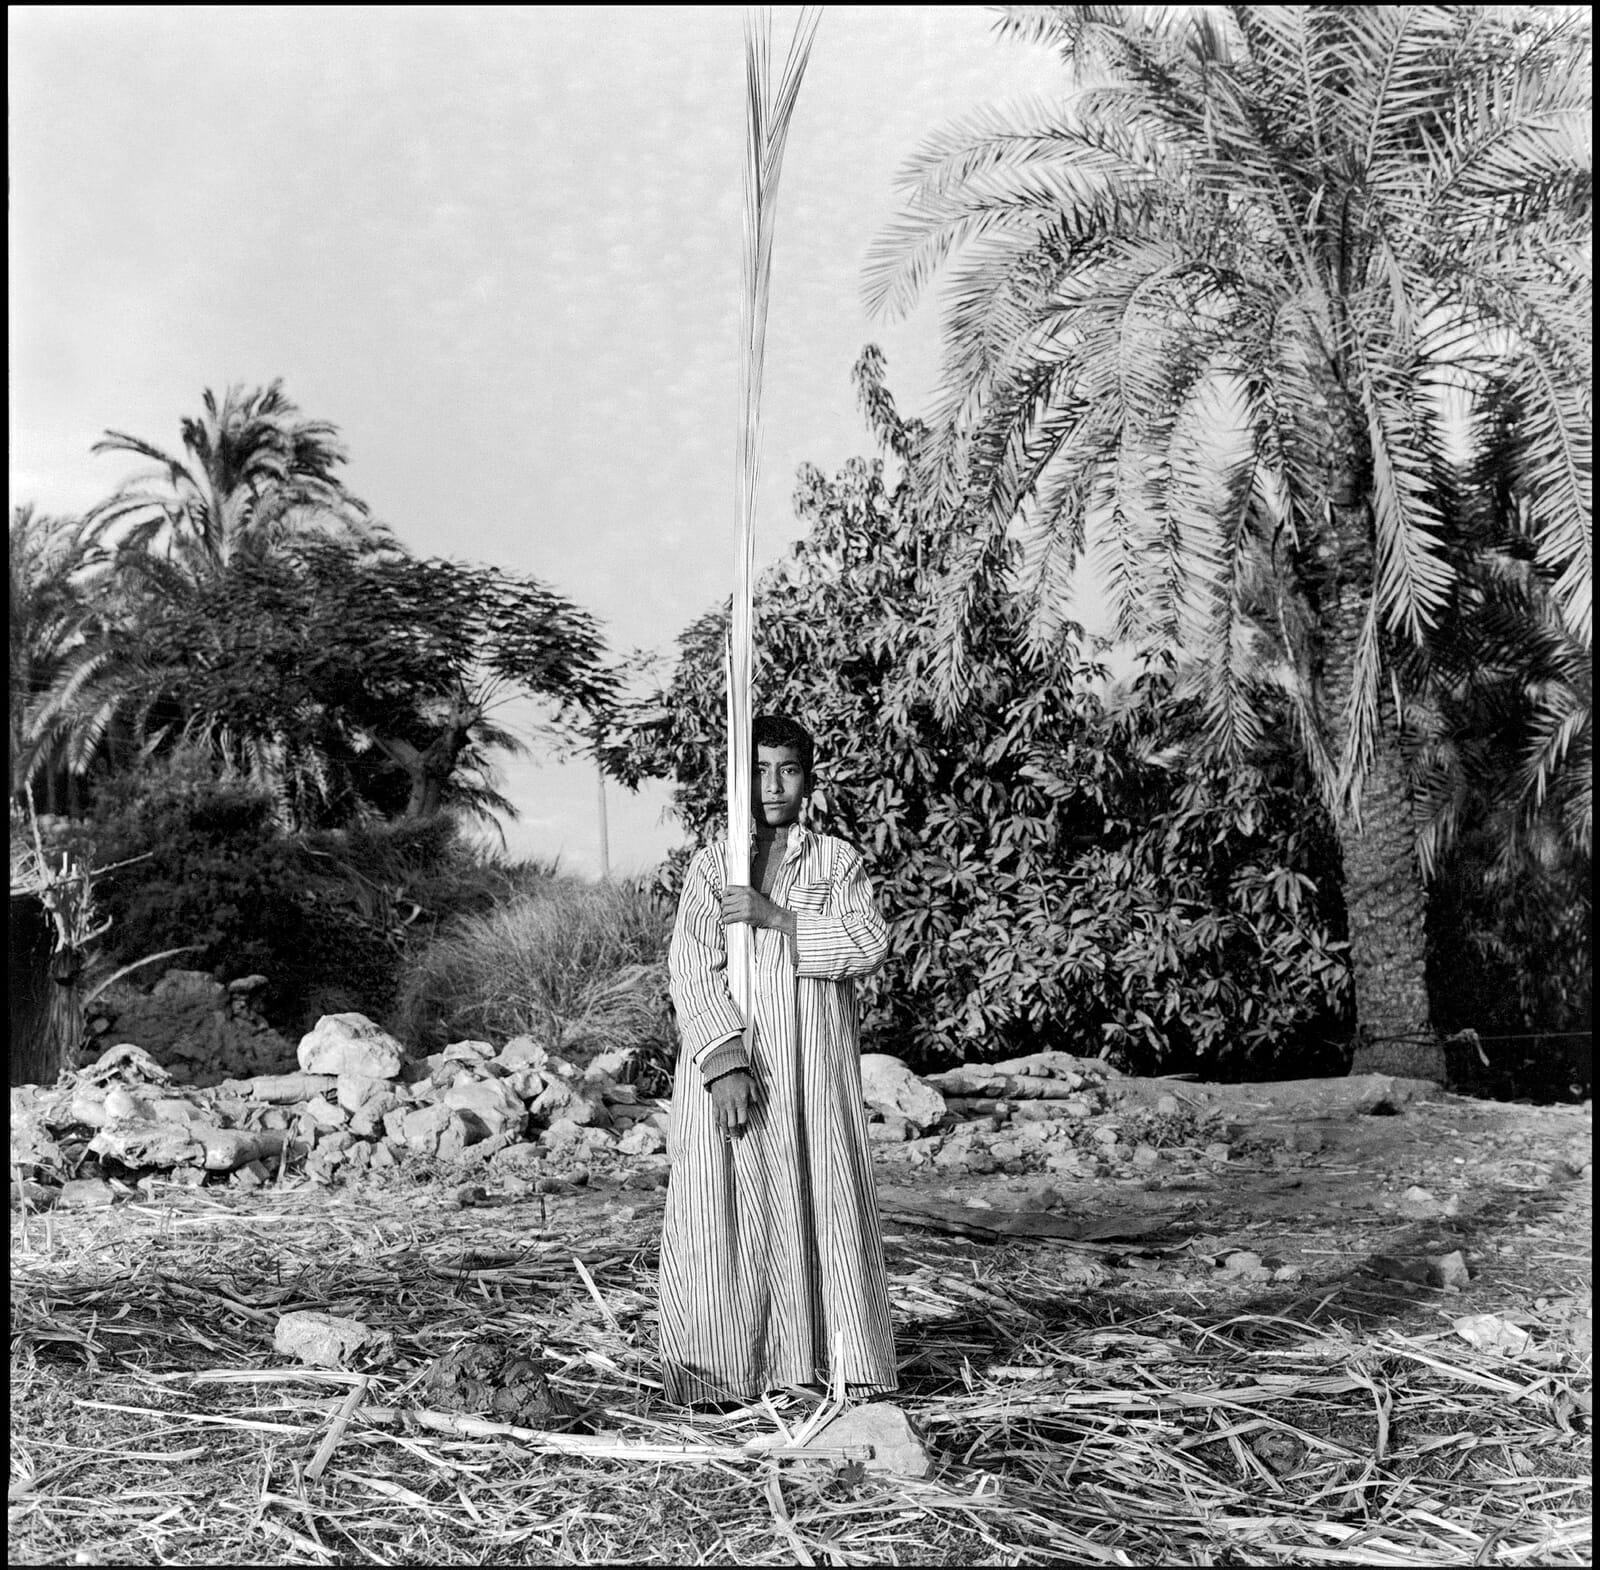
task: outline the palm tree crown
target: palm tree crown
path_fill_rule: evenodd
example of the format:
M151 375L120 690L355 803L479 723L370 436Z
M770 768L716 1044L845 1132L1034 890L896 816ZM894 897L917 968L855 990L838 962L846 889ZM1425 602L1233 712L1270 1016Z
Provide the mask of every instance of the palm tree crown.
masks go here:
M136 436L109 430L93 452L128 452L152 460L157 467L133 477L91 515L98 538L118 527L119 551L153 552L159 546L194 570L223 565L238 551L264 551L294 533L316 528L363 539L379 531L369 522L367 506L351 494L335 473L348 456L332 423L304 418L276 380L263 389L230 388L220 403L209 388L203 393L204 418L185 418L181 425L183 456L174 455Z
M1100 563L1124 632L1155 631L1212 652L1212 719L1224 747L1252 739L1239 622L1268 626L1281 638L1324 622L1331 590L1359 590L1359 639L1341 713L1303 708L1315 754L1341 742L1346 806L1371 750L1388 640L1420 641L1438 624L1453 583L1435 471L1450 437L1445 392L1510 379L1528 412L1525 500L1539 562L1566 626L1587 646L1591 599L1588 300L1588 49L1575 24L1544 21L1524 7L1017 7L1001 27L1058 45L1080 83L1064 103L974 115L933 139L906 169L906 214L875 249L866 292L875 309L907 309L936 270L950 262L948 356L925 469L936 503L977 523L966 571L994 571L997 534L1020 536L1037 637L1056 632L1068 565L1084 550L1090 520L1107 518ZM959 682L960 594L950 596L951 677ZM1328 511L1355 505L1363 538L1345 540ZM1323 651L1300 648L1296 664L1309 677Z

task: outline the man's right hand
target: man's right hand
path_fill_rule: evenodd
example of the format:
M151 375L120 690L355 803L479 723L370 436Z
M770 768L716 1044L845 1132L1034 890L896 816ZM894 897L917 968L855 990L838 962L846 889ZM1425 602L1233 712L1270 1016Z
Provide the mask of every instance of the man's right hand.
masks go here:
M737 1070L717 1077L709 1087L713 1105L714 1123L725 1138L742 1136L755 1100L755 1083L750 1073L744 1070Z

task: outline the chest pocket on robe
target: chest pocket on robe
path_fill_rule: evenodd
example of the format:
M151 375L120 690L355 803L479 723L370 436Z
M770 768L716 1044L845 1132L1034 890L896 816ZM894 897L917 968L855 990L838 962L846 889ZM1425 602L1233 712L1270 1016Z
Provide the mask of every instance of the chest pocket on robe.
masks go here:
M783 902L793 911L811 914L826 914L831 896L831 885L826 883L798 883L789 892Z

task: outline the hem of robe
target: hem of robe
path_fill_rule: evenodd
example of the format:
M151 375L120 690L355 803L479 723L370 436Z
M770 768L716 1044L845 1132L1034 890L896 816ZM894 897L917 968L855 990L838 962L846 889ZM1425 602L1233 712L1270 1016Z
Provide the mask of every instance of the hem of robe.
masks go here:
M712 1374L671 1363L663 1363L660 1370L665 1398L671 1404L684 1407L729 1402L756 1403L766 1394L778 1393L811 1381L801 1378L770 1377L755 1380L744 1386L729 1385ZM851 1397L875 1397L897 1393L900 1384L896 1375L885 1381L846 1382L846 1394ZM812 1379L825 1387L828 1381L813 1374Z

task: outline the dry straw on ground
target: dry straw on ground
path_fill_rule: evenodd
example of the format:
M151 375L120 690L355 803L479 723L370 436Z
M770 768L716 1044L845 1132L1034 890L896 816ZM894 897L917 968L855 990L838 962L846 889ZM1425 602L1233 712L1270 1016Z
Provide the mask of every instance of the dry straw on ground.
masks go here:
M795 1394L737 1414L690 1417L663 1404L655 1379L652 1274L658 1198L584 1222L565 1200L445 1213L438 1192L338 1194L307 1188L253 1196L173 1189L99 1213L13 1217L11 1557L22 1563L936 1563L1544 1565L1589 1563L1588 1353L1549 1338L1518 1359L1473 1349L1435 1312L1430 1323L1251 1311L1204 1322L1193 1300L1128 1312L1090 1257L1050 1245L992 1247L912 1233L890 1240L891 1273L903 1354L902 1406L923 1429L935 1466L923 1482L880 1477L850 1455L779 1461L755 1448L806 1439L817 1398ZM428 1411L422 1381L436 1357L483 1334L547 1357L555 1387L586 1415L574 1431L534 1433ZM395 1353L383 1366L342 1371L287 1365L272 1352L276 1319L294 1308L354 1316L393 1337Z

